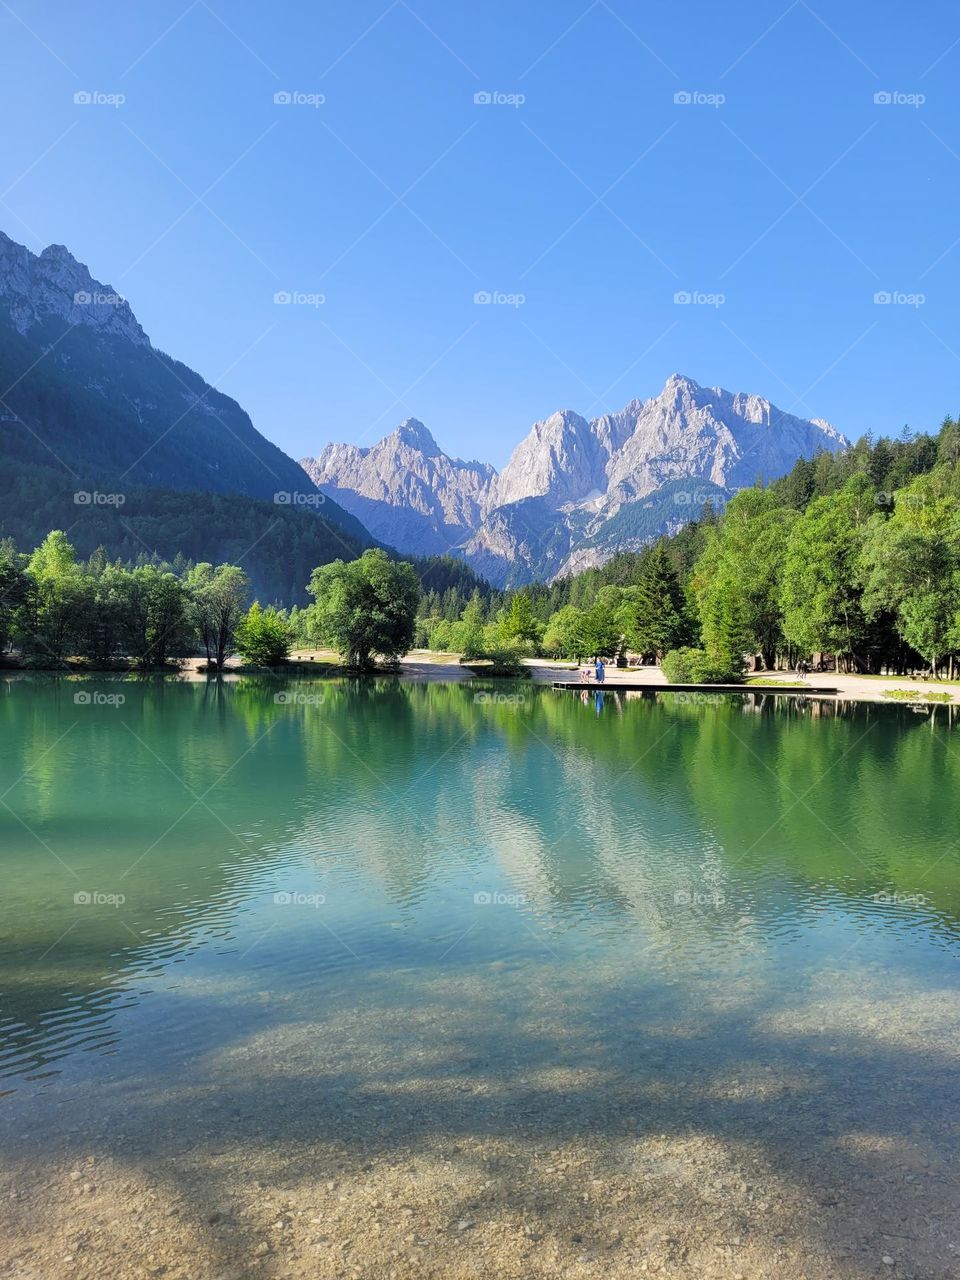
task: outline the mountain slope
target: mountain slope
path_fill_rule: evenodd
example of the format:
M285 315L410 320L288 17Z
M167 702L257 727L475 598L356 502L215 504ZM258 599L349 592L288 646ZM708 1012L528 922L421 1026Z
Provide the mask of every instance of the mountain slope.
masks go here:
M479 463L462 463L444 454L424 426L412 419L371 449L329 444L318 458L301 464L324 491L363 519L376 535L403 550L458 548L474 568L501 586L548 578L606 560L618 550L633 549L696 516L706 500L720 506L737 488L787 473L798 457L847 448L848 441L828 423L786 414L761 397L702 387L690 378L672 374L659 395L589 421L568 409L535 423L500 475Z
M237 525L249 533L242 550L262 539L256 552L266 585L271 551L280 558L279 544L272 549L270 527L280 514L310 521L304 543L330 554L353 555L373 541L360 522L318 491L300 467L261 435L238 404L206 383L197 373L153 347L123 297L99 281L62 246L50 246L37 256L0 233L0 459L7 481L7 498L0 513L0 534L16 534L21 541L37 541L47 530L42 512L60 511L81 523L92 514L74 501L75 492L119 494L125 501L106 504L98 514L108 552L129 543L129 531L121 526L136 518L128 497L151 490L152 521L162 518L160 491L168 492L171 520L182 528L183 510L171 491L193 491L193 520L199 530L212 510L206 495L238 500ZM287 596L286 570L280 566L272 599ZM219 503L215 525L220 525L225 507Z

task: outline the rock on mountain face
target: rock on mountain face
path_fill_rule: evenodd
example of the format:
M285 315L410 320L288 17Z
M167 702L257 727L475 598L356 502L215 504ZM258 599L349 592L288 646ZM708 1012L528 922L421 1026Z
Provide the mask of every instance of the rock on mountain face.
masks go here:
M752 485L759 474L770 479L787 472L799 456L811 456L818 448L837 449L848 443L829 423L801 419L779 410L763 397L702 387L687 377L672 375L658 398L636 405L632 431L620 449L611 455L607 468L607 504L616 505L647 495L668 480L697 477L731 489Z
M423 425L411 419L372 449L329 444L319 458L301 463L322 489L364 520L377 536L408 552L460 549L474 568L498 584L514 584L603 562L619 549L633 549L696 516L706 500L721 502L735 489L785 474L799 457L847 447L848 441L827 422L802 419L783 412L761 397L702 387L690 378L672 374L660 395L589 421L567 409L534 424L501 473L479 463L463 463L444 455Z
M358 517L376 538L412 554L444 553L461 542L465 533L479 526L496 472L489 464L463 461L446 456L425 427L415 419L408 419L376 446L369 448L330 443L316 459L303 459L301 465L314 482L343 507Z
M543 498L556 507L583 500L606 488L604 467L610 456L591 423L570 410L563 410L534 425L525 440L517 447L493 488L489 507L500 507L534 497Z
M38 256L0 232L0 295L8 307L8 314L18 332L25 336L36 325L50 318L64 321L70 326L85 326L99 334L117 336L137 345L149 346L149 340L136 320L126 300L110 286L95 281L85 266L77 261L63 245L49 245Z

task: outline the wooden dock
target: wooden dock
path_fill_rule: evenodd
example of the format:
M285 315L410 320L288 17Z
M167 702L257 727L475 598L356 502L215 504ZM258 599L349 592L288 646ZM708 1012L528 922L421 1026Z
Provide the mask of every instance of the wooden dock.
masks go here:
M838 694L837 687L786 685L780 686L775 683L763 684L659 684L618 681L602 682L554 681L552 688L566 690L623 691L652 693L701 693L774 694L780 696L829 696Z

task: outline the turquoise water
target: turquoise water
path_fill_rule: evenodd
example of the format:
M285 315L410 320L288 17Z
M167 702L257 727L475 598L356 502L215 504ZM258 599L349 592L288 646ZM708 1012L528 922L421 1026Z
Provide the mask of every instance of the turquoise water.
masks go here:
M684 1073L702 1086L724 1072L807 1069L815 1058L821 1082L851 1089L851 1111L865 1079L881 1090L922 1065L927 1096L952 1093L960 939L960 856L956 846L960 736L949 710L776 701L770 696L586 696L536 687L339 682L197 684L18 678L0 685L0 823L3 875L0 923L0 1084L13 1102L82 1087L138 1085L128 1107L191 1083L239 1090L305 1068L336 1092L415 1086L429 1103L432 1080L480 1081L536 1111L535 1072L563 1064L583 1083L593 1073Z

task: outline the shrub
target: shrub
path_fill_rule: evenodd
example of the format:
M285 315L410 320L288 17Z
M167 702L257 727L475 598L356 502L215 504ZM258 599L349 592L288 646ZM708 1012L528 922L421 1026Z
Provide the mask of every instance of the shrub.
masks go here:
M259 603L255 602L236 628L236 647L246 664L269 667L281 665L288 659L291 640L289 629L283 616L273 607L262 609Z
M486 650L469 664L465 657L461 659L462 665L467 665L476 675L510 678L527 678L530 674L529 670L522 661L521 656L515 649L500 648Z
M664 657L661 667L669 683L680 684L736 683L741 681L743 674L742 669L723 662L702 649L688 647L670 651Z

